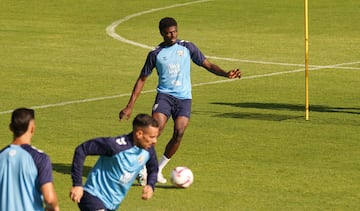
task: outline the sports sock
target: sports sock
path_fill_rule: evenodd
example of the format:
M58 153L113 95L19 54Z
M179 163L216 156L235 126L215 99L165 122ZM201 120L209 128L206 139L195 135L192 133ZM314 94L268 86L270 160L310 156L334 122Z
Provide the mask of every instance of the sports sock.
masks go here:
M165 167L170 160L169 158L168 158L164 155L163 155L160 160L159 163L159 172L161 173L163 168Z

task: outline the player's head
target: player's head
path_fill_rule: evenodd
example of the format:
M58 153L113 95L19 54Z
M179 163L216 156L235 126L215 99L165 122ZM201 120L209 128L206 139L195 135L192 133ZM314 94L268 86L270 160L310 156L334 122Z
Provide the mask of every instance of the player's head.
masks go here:
M21 136L28 131L29 127L34 125L35 113L33 109L25 108L18 108L12 112L10 127L10 129L13 133L14 134L14 138L20 137Z
M159 23L159 29L160 33L162 33L164 29L168 28L172 26L177 26L177 23L175 19L171 17L165 17L161 19Z
M134 141L137 146L143 148L147 149L156 144L157 142L157 138L159 134L159 127L158 123L154 118L149 115L145 114L139 114L134 118L133 123L133 127Z
M170 45L174 44L176 42L178 34L177 27L177 23L175 19L171 17L164 17L166 18L162 18L159 23L159 29L160 33L164 39L165 44Z

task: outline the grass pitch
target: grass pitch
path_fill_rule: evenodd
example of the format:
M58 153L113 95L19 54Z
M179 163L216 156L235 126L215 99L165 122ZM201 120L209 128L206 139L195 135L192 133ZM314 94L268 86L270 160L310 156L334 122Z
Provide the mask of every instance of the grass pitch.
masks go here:
M119 41L109 36L105 30L110 24L126 17L131 18L117 26L115 32L129 40L149 46L156 46L161 40L157 27L159 19L165 16L174 16L179 22L179 38L192 41L215 63L226 69L240 67L245 75L242 80L228 81L212 75L199 67L193 66L193 110L191 120L180 149L163 172L167 175L174 166L185 165L192 169L195 177L194 184L188 189L175 189L169 184L157 187L154 197L147 202L140 199L141 188L135 185L121 205L121 210L348 210L360 210L360 172L359 103L360 35L360 3L356 1L327 1L321 0L309 2L310 120L305 122L304 111L304 11L303 1L279 1L215 0L175 6L192 1L101 1L32 1L15 1L3 0L0 9L0 144L2 148L12 141L8 127L11 110L19 106L35 107L37 128L33 144L50 155L53 163L55 184L62 210L77 210L77 206L68 197L71 186L70 169L74 148L80 143L93 137L118 135L130 131L131 121L118 123L118 111L126 104L133 85L144 62L148 50ZM155 94L156 76L152 75L148 80L143 93L138 100L133 114L150 111ZM160 157L171 134L172 126L170 122L159 140L157 152ZM88 157L85 164L88 171L94 163L96 157Z

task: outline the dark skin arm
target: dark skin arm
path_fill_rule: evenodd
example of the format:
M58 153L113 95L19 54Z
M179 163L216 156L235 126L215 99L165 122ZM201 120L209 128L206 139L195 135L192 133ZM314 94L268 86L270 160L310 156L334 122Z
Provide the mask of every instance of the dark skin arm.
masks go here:
M141 92L145 84L147 77L141 76L139 76L136 82L132 91L132 93L128 103L126 107L122 109L119 113L119 119L121 120L123 119L128 120L131 115L133 107L134 107L135 103Z
M141 76L139 76L136 82L132 91L132 93L128 103L126 107L122 109L119 113L119 119L121 120L123 119L128 120L131 115L133 107L134 107L135 103L141 92L145 84L147 77ZM242 74L240 70L238 69L231 70L227 72L216 65L210 62L209 60L205 59L202 65L202 66L210 72L216 75L226 77L230 79L241 78Z
M231 70L227 72L215 64L211 63L209 60L205 59L202 65L202 66L210 72L216 75L226 77L230 79L239 78L243 77L242 76L242 74L240 70L238 69Z

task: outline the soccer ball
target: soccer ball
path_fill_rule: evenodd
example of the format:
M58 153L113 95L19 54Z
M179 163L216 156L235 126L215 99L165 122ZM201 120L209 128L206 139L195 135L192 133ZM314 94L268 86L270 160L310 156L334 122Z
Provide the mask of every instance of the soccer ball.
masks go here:
M192 171L188 168L184 166L178 166L171 171L170 177L171 181L176 187L183 188L187 188L192 184L194 179Z

